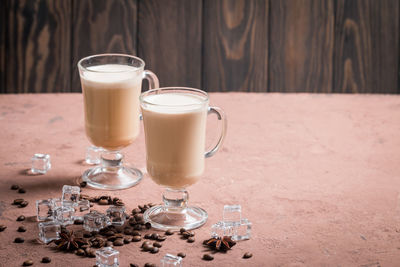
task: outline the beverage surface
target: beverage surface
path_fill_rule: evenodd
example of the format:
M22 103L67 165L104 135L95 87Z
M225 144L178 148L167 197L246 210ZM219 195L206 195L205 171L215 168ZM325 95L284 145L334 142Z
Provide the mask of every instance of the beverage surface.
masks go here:
M206 130L207 104L204 97L191 94L173 93L146 96L143 100L147 103L157 104L155 105L146 105L142 106L142 111L144 122L146 142L147 160L147 171L155 182L161 185L177 189L184 188L196 182L201 176L204 170L205 134Z
M89 72L85 72L81 78L84 98L85 116L85 123L86 133L90 141L96 146L102 147L111 150L117 150L127 146L132 143L139 133L139 96L141 92L142 71L132 66L112 64L101 65L88 67Z

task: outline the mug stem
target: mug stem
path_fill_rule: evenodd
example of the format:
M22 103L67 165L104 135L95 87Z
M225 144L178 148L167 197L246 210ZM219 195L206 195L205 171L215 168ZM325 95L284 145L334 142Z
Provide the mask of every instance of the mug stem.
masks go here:
M175 189L166 188L163 193L163 197L164 207L165 211L178 212L180 212L187 208L187 205L189 197L188 192L184 189L179 189L175 190Z

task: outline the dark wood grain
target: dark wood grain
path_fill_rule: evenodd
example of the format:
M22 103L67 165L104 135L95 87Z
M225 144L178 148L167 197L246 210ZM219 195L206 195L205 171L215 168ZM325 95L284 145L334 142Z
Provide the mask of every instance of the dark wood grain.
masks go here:
M270 76L269 91L282 92L332 92L332 86L333 53L334 13L333 1L329 0L271 0L270 66L269 64Z
M267 91L268 71L268 0L262 0L246 1L242 0L205 0L204 20L203 71L203 88L209 91Z
M7 49L6 84L2 91L8 93L45 92L61 92L70 90L70 28L71 0L58 1L48 0L34 1L24 0L18 1L14 0L10 0L7 21L7 35L5 41L5 45Z
M336 4L335 49L335 73L334 84L335 92L348 93L394 93L398 92L399 53L399 1L385 0L358 0L350 1L338 0Z
M139 2L139 6L138 55L146 61L146 68L151 70L156 73L160 81L160 86L186 86L199 88L201 85L201 45L202 40L201 36L202 2L197 0L145 0Z
M132 55L136 55L137 12L137 2L134 0L121 0L117 1L103 0L73 0L73 17L72 22L73 26L72 55L72 91L77 92L81 91L77 62L82 58L91 55L105 53L123 53Z
M6 51L6 34L8 23L7 25L8 11L8 1L0 1L0 93L5 93L6 91L6 56L7 52Z

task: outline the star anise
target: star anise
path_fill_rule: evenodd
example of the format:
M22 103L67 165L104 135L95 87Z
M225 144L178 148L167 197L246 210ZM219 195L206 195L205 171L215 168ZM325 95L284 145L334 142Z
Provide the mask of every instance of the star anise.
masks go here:
M60 238L56 240L52 241L53 242L57 245L56 249L67 251L73 251L80 248L83 244L84 245L88 243L83 239L75 236L74 232L72 231L64 231L60 233Z
M226 251L232 248L236 243L236 242L232 240L230 236L225 236L223 237L216 237L205 240L203 244L207 246L212 249L220 251Z

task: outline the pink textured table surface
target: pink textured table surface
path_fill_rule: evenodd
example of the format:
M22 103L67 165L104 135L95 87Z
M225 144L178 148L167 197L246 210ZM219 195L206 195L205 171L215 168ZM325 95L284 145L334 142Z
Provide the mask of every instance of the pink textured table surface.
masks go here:
M139 242L119 247L121 267L133 262L142 266L146 262L158 263L165 253L186 252L184 266L400 266L400 220L400 96L365 95L268 94L220 93L211 95L211 103L222 107L228 115L228 135L224 148L207 162L207 168L201 181L189 188L190 202L206 209L210 217L206 225L196 231L196 243L189 244L175 235L167 239L159 253L155 255L139 251ZM34 200L60 196L62 185L75 183L86 167L82 162L88 142L84 134L82 98L81 94L48 94L44 95L0 95L0 223L9 227L0 234L0 266L20 266L25 259L34 259L34 266L43 266L39 261L44 256L50 256L53 262L47 266L92 266L96 260L55 252L47 246L36 243L37 224L32 217L35 213ZM242 205L243 215L253 223L253 236L251 240L240 242L226 254L216 254L213 262L200 260L204 250L200 242L209 236L210 226L221 219L223 204L237 203ZM130 211L138 204L160 201L162 191L147 175L139 185L129 190L106 192L84 188L84 193L94 196L104 194L121 197ZM30 166L31 156L38 152L51 154L52 168L46 175L29 176L24 173ZM126 161L144 170L145 164L144 134L126 150ZM20 197L30 200L29 206L21 209L11 205L12 200ZM15 182L28 190L24 196L8 188ZM27 240L22 244L13 243L15 236L22 236ZM246 250L254 253L251 259L241 259ZM22 233L16 231L18 225L25 225L29 231ZM22 214L28 217L26 221L16 222L17 216ZM209 140L217 132L209 127ZM210 125L215 125L215 118L210 116Z

